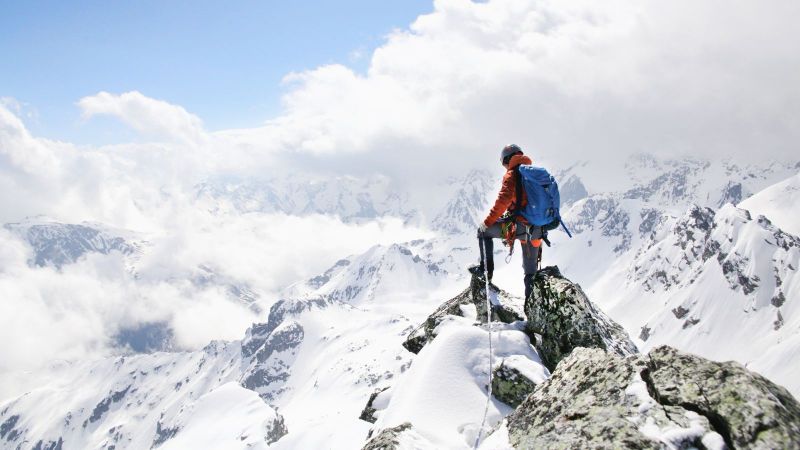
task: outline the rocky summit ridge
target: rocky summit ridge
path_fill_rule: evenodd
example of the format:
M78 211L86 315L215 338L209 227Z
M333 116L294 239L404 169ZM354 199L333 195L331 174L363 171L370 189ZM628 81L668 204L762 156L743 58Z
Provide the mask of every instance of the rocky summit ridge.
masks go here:
M519 363L520 355L506 355L493 361L493 397L506 405L502 417L497 416L480 448L527 449L541 448L724 449L800 449L800 404L787 390L736 362L716 362L662 345L642 355L623 328L608 317L590 301L580 286L565 278L556 267L547 267L537 274L533 296L524 300L513 296L492 284L488 289L491 303L502 303L493 316L502 329L523 329L544 367L543 378L532 377L530 367ZM438 308L421 324L410 332L403 345L423 360L439 338L451 339L451 323L458 322L478 327L486 327L486 288L482 277L474 275L467 289ZM440 444L426 432L427 425L414 420L425 415L408 413L404 422L393 409L393 403L399 403L389 389L384 388L372 395L365 411L375 425L364 449L435 448ZM464 448L472 447L469 439L465 439ZM424 410L427 406L422 403L414 407ZM394 416L394 421L380 419ZM404 376L413 376L413 370Z

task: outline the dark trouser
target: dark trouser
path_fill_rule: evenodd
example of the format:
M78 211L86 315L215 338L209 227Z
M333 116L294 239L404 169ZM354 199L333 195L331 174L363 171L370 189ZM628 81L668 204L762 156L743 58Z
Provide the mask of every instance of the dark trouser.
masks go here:
M532 291L533 279L538 267L538 259L540 248L532 245L532 241L536 239L540 239L542 235L542 229L538 226L526 226L518 223L515 238L521 242L522 262L525 275L524 279L525 287L525 294L526 298L530 297ZM493 239L498 239L502 238L501 224L497 223L489 227L484 233L478 232L478 236L481 260L481 264L485 264L486 269L491 279L494 268L493 249Z

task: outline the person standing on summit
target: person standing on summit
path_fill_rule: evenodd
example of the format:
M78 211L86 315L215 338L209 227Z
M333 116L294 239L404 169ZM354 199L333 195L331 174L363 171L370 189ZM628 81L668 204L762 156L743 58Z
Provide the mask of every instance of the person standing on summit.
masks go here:
M525 298L532 294L533 279L536 273L542 237L542 227L530 224L519 212L527 205L527 198L518 169L519 165L532 165L532 159L525 155L519 146L512 144L503 148L500 155L500 161L506 171L502 181L502 185L494 205L485 219L478 227L478 236L481 260L479 264L470 267L470 273L481 275L486 271L488 281L491 282L494 268L493 249L493 239L504 239L509 244L513 246L515 240L519 240L522 248L522 262L524 273Z

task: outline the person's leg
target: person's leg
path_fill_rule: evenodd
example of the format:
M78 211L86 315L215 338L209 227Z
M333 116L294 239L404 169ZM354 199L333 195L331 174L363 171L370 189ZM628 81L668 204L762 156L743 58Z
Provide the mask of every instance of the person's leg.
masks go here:
M493 239L501 237L501 229L500 224L494 224L484 232L478 232L478 241L480 253L480 261L479 270L483 273L484 263L488 275L488 279L491 280L493 275L494 266L493 251Z
M517 238L521 240L522 262L524 273L525 299L527 299L532 295L533 289L533 281L538 268L538 257L540 249L539 246L534 246L533 241L541 238L541 227L535 226L526 231L524 226L520 226L523 235L517 234Z

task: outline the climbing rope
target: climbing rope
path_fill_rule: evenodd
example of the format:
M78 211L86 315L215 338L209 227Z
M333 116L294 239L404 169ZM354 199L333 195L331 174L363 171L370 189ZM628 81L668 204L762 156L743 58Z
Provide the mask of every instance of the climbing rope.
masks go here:
M489 405L492 397L493 359L492 334L491 307L489 295L489 288L488 273L486 257L486 253L484 245L484 240L480 238L480 243L482 250L484 273L487 319L487 323L489 338L489 372L488 395L478 435L475 441L473 449L475 450L478 448L483 432L487 417Z

